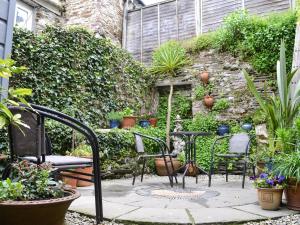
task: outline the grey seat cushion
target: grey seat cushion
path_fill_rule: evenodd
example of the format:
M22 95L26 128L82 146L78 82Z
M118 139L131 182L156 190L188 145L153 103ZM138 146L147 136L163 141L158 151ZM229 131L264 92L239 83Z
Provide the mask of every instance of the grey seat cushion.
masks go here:
M236 154L234 153L230 153L226 154L216 154L217 156L227 158L239 158L243 156L245 155L243 154L239 153L241 154L237 153Z
M92 159L87 158L83 158L71 156L70 156L50 155L45 157L45 162L49 162L50 163L54 166L71 165L92 164ZM27 160L33 162L37 162L37 158L35 157L22 157L22 159Z

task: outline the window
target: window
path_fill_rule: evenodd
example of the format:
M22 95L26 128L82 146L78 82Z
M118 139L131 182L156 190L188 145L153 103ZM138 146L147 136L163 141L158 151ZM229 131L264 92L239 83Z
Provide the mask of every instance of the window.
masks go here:
M15 26L30 30L32 30L33 26L33 11L34 13L33 7L30 6L21 1L17 1L16 5L15 20Z

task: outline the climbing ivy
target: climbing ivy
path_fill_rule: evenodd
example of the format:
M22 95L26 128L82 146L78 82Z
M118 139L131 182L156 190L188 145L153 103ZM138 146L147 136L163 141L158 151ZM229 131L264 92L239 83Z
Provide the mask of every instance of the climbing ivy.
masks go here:
M150 80L146 70L141 64L137 62L125 51L111 43L108 39L98 38L92 33L82 28L75 28L65 29L58 27L48 27L40 34L34 34L30 32L18 29L14 30L13 50L12 57L18 64L28 67L28 70L21 75L11 79L11 85L15 87L27 87L33 89L33 95L30 101L34 103L39 104L53 108L75 117L85 122L90 126L95 127L103 126L108 112L121 110L126 107L134 108L136 111L143 104L144 98L149 89L149 84ZM68 139L66 134L68 130L55 128L58 124L51 124L52 130L52 138L58 143L65 143L63 147L70 146L70 139Z

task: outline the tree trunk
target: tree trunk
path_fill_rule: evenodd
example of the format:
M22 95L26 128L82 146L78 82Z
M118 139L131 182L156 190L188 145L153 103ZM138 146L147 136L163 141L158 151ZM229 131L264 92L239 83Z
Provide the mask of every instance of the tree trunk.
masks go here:
M172 102L173 88L173 84L170 85L170 90L168 100L168 107L167 116L166 133L166 143L169 149L170 149L170 126L171 120L172 106Z

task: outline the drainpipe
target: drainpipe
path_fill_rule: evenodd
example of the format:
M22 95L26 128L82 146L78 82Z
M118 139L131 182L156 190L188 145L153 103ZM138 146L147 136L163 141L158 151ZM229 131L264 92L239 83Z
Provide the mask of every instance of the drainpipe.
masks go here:
M124 2L123 17L123 24L122 39L122 46L125 50L126 49L127 35L127 23L128 7L128 0L125 0Z

